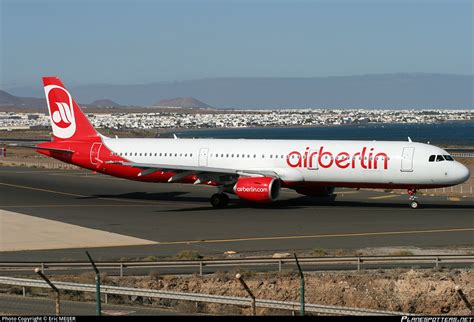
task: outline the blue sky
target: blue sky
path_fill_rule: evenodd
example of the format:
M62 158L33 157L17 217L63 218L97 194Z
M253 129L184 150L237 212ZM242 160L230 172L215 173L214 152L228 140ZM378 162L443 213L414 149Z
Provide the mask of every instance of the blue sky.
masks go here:
M278 0L234 1L228 0L122 1L100 0L96 1L58 0L0 0L0 60L0 86L9 87L37 84L42 75L59 75L72 85L97 83L124 84L220 77L301 77L393 73L434 73L473 74L473 2L466 0L391 1L387 0L360 1L352 0L312 1Z

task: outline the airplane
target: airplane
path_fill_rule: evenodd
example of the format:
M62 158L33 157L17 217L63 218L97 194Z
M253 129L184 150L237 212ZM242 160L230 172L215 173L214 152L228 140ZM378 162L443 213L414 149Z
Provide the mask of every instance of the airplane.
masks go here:
M210 202L213 207L220 208L226 207L229 202L228 194L233 194L241 199L259 203L268 203L276 200L282 188L292 189L298 193L309 196L332 196L336 187L361 188L407 189L410 207L414 209L419 207L416 194L417 189L447 187L465 182L470 176L468 168L456 161L447 151L432 145L409 141L301 140L224 139L146 138L109 138L97 132L58 77L43 77L44 88L52 126L52 140L32 146L38 153L93 171L116 177L145 182L201 184L215 186L218 192L211 196Z

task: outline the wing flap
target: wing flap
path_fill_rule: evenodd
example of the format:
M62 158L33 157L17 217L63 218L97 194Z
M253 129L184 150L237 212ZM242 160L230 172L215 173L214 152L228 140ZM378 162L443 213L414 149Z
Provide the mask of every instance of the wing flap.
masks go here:
M140 163L131 162L115 161L109 161L108 164L118 164L138 168L145 170L143 173L149 169L153 169L156 171L176 171L180 172L182 171L189 172L195 174L209 173L229 175L242 176L256 176L254 175L262 176L279 177L276 173L272 171L260 170L241 170L237 169L221 168L202 166L174 165L162 164Z

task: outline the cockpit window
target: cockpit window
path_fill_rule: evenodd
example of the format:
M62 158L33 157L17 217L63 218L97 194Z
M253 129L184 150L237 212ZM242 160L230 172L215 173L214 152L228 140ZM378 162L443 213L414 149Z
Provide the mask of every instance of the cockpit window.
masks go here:
M436 157L435 155L431 155L429 158L429 162L434 162Z
M437 155L436 158L436 162L444 161L445 160L443 156L441 155Z
M448 161L454 161L454 158L452 156L448 155L444 155L444 158Z

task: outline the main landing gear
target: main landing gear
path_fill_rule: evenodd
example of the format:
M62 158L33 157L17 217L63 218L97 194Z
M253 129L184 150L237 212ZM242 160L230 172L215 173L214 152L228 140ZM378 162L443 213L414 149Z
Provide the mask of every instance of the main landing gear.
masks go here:
M211 204L214 208L224 208L228 205L229 201L229 198L227 194L223 193L217 193L213 195L212 195L210 200Z
M412 209L417 209L419 207L419 203L415 200L419 197L416 196L416 189L408 189L409 199L410 203L409 204Z

